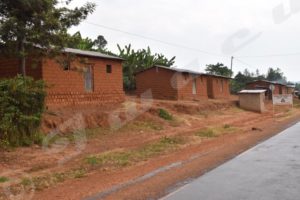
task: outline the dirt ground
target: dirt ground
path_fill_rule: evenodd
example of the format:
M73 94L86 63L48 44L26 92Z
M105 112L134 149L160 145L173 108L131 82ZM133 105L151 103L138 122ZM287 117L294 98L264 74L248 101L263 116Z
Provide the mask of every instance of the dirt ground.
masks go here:
M12 199L16 197L20 199L56 199L60 200L93 199L156 199L170 192L183 184L228 160L258 143L274 135L300 119L299 101L294 107L276 108L274 114L272 106L268 104L268 112L262 114L245 111L238 108L234 97L230 100L213 100L197 102L150 101L139 101L133 98L128 98L126 103L121 106L106 108L88 107L72 108L51 108L44 117L43 130L49 134L42 146L4 150L0 150L0 199ZM159 116L162 108L174 117L167 120Z

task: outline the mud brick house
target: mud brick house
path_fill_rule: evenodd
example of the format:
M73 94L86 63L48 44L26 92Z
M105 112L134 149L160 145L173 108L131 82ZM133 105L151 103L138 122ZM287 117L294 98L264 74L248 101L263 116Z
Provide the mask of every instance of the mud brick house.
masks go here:
M287 88L288 94L294 94L295 92L295 85L287 85Z
M255 89L257 90L243 90L239 92L239 106L243 109L251 111L259 112L261 113L265 111L266 110L265 105L265 94L266 90L259 90Z
M113 56L103 54L101 53L67 48L62 51L62 55L59 56L64 63L58 62L59 59L42 58L38 63L33 64L32 59L27 59L26 64L26 75L31 76L36 79L41 79L45 81L49 87L47 90L47 96L46 101L47 105L63 105L86 104L97 104L101 105L118 103L124 101L122 66L123 59ZM0 60L0 78L6 78L13 77L20 73L19 62L17 59L2 58ZM73 59L66 59L67 55L72 55Z
M247 83L246 88L247 89L262 89L266 90L265 96L269 99L271 100L272 99L272 95L285 94L290 94L289 91L289 90L287 85L276 82L263 80L258 80L256 81L255 81ZM273 86L274 88L273 93L271 89Z
M230 96L230 80L231 78L221 76L207 75L208 79L207 85L208 89L207 88L208 93L208 97L214 99L220 99L229 98Z
M178 100L199 100L208 99L211 92L211 98L225 98L229 97L229 82L227 77L216 76L192 71L175 68L171 68L163 66L154 66L147 69L136 73L136 94L140 96L144 93L151 90L153 99ZM220 84L211 84L208 80L216 81Z

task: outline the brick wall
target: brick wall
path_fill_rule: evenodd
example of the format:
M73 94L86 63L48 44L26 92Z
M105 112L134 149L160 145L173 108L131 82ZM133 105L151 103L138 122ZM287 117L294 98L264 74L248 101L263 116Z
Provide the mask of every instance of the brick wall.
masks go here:
M207 99L207 78L204 76L195 76L191 74L187 73L182 73L173 71L166 69L153 67L153 68L144 71L136 75L136 84L137 88L136 93L139 96L151 88L153 98L156 99L179 100L196 100ZM193 85L194 79L196 86L195 88L197 93L193 94Z
M89 92L85 92L83 71L74 70L85 66L78 60L71 63L71 71L64 71L61 65L57 63L57 61L53 59L45 59L41 62L37 64L31 61L31 59L27 59L26 64L26 71L27 75L35 78L37 80L42 79L48 84L46 103L48 105L59 105L94 104L101 105L119 103L124 101L125 97L123 89L122 63L121 61L97 58L90 58L86 61L92 66L93 72L93 82L94 84L93 91ZM0 78L10 78L16 76L20 71L18 59L2 58L0 60ZM106 73L106 65L112 65L112 73Z
M212 76L207 76L208 81L207 84L208 84L207 89L208 94L209 98L216 99L225 99L230 97L230 80L225 78Z
M166 69L158 68L152 68L150 69L145 71L137 74L136 77L136 94L140 97L142 94L151 89L152 95L154 99L162 99L177 100L178 98L176 87L177 83L177 77L174 72Z
M246 87L248 89L255 89L263 87L267 89L269 89L271 84L271 83L263 81L255 81L257 82L248 83ZM277 84L272 84L276 87L275 88L273 92L273 94L280 94L281 92L281 86Z
M264 100L265 102L265 97L264 93L259 93L261 94L239 94L239 103L241 108L246 110L258 112L264 112L265 110L265 105Z
M110 104L123 102L125 98L123 90L122 63L121 61L95 58L85 58L85 62L89 64L83 64L78 60L71 63L70 70L65 71L62 66L52 59L46 59L43 61L42 74L43 78L49 86L48 90L47 105L71 105L92 103L97 104ZM93 91L85 91L84 76L83 68L91 65L93 73ZM106 65L112 65L112 73L106 73Z
M189 74L187 74L177 73L177 79L178 95L178 99L183 100L197 100L208 99L207 90L207 78L208 77ZM195 83L196 87L196 93L193 93L193 88Z

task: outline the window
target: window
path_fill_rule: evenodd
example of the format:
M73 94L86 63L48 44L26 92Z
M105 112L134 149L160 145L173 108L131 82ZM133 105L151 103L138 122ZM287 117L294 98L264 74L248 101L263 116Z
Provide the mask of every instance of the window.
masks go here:
M193 79L193 86L192 91L193 95L196 95L197 93L196 80L197 79Z
M70 61L67 61L63 62L63 70L65 71L69 71L70 69L71 64Z
M106 68L106 73L112 73L112 65L107 65Z

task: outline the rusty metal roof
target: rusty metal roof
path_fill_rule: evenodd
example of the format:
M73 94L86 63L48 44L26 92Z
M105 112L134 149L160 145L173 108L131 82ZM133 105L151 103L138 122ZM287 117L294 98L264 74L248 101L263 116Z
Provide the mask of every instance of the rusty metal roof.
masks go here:
M159 65L154 65L154 66L140 71L135 74L138 74L151 69L154 68L159 68L168 70L181 73L187 73L196 75L205 76L210 76L222 78L228 79L232 79L229 77L219 75L215 75L211 74L203 73L191 70L179 68L170 67Z
M115 56L113 56L105 54L99 52L89 51L82 50L70 48L64 48L62 51L62 52L76 54L76 55L80 55L92 57L104 58L108 59L119 60L123 60L125 59Z

